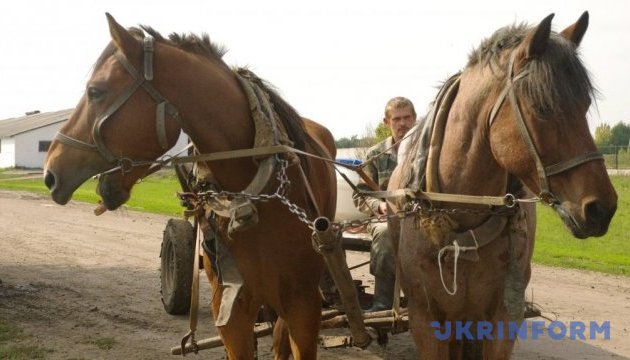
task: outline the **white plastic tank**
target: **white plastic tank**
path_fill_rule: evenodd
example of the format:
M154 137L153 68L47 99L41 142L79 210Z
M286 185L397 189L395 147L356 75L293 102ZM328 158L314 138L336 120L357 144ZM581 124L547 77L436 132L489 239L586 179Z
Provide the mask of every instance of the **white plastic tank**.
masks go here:
M367 215L357 210L352 199L353 190L344 178L337 173L337 203L335 221L358 220L367 218ZM350 181L354 184L358 183L360 179L359 175L355 171L338 166L337 167L338 170L347 176ZM361 160L351 159L335 159L339 162L348 164L357 165L361 163Z

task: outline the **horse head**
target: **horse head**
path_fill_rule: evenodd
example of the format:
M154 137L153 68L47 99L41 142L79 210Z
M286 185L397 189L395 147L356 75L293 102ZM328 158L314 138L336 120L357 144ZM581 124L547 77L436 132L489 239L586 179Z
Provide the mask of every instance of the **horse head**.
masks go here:
M97 190L106 208L112 210L117 208L129 199L131 188L147 171L151 163L176 143L181 128L177 109L157 90L170 79L153 75L166 64L153 64L154 53L161 44L154 44L152 38L141 35L139 31L128 31L121 26L107 13L112 40L96 63L83 95L67 123L62 127L51 145L46 159L44 179L46 186L50 189L53 200L61 205L67 203L76 189L90 177L100 174Z
M577 49L588 27L588 14L586 11L576 23L559 33L551 32L552 13L533 29L511 28L511 37L499 31L482 46L480 52L471 58L472 63L487 61L492 66L486 66L484 71L493 73L492 79L487 85L485 109L488 114L486 128L492 153L498 165L519 178L544 201L554 208L575 237L581 238L604 235L616 209L617 195L611 183L601 156L597 151L587 124L587 112L593 100L595 91L587 71L578 57Z

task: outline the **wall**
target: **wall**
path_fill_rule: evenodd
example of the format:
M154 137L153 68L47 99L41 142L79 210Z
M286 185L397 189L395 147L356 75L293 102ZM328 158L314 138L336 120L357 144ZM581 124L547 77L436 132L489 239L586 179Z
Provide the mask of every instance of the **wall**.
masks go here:
M39 152L39 141L51 141L64 122L60 122L29 131L21 134L15 135L15 151L16 149L15 164L16 167L41 168L44 166L44 162L47 152Z
M1 145L0 154L0 168L15 167L15 139L12 137L5 137L0 139L0 147Z

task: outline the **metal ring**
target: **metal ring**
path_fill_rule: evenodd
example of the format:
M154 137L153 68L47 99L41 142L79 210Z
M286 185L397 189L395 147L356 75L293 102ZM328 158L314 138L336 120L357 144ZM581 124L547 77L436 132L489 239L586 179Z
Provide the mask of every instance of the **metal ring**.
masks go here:
M132 160L128 158L120 158L118 161L118 165L123 175L132 171L134 164Z
M514 208L518 202L518 201L514 195L510 193L507 193L504 197L504 205L508 208Z
M541 201L550 206L554 205L559 203L558 199L556 198L554 194L549 191L544 191L539 194L539 199L540 197Z

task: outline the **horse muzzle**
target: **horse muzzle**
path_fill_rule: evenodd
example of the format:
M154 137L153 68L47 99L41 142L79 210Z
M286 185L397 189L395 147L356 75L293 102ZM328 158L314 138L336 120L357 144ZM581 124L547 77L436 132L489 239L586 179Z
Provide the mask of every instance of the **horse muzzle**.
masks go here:
M89 176L85 177L81 176L68 177L64 177L57 173L57 172L50 169L45 169L43 179L44 183L49 190L52 200L59 205L66 205L70 200L74 192Z
M593 200L589 201L585 201L578 214L561 205L553 206L572 234L575 238L584 239L590 237L599 237L604 235L608 230L609 225L616 211L616 202L610 207L602 201L598 200Z
M115 210L128 201L130 197L130 191L123 188L121 184L113 181L113 175L108 174L106 175L101 175L96 189L97 194L101 197L103 205L109 210Z
M44 183L49 190L52 198L54 202L60 205L64 205L68 203L72 196L72 192L68 193L63 191L59 185L58 178L53 171L46 169L44 173Z

